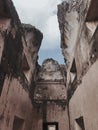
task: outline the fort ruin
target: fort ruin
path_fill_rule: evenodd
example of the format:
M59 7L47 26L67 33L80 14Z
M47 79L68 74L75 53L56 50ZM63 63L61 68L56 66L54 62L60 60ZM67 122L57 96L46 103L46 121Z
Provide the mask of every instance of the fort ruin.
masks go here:
M58 7L58 17L59 27L61 35L61 47L65 62L65 65L61 65L56 61L52 59L46 59L41 66L38 63L38 52L40 48L43 35L38 29L31 25L27 24L22 24L19 18L12 1L10 0L0 0L0 130L97 130L98 126L98 117L97 113L98 107L98 78L97 80L98 72L97 68L98 64L98 12L98 0L71 0L62 2Z

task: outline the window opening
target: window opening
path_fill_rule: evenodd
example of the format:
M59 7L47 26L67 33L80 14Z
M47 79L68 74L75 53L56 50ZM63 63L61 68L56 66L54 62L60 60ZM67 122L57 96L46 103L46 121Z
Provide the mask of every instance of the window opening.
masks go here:
M83 117L81 117L75 120L76 122L76 130L85 130L84 122Z
M24 121L24 120L19 117L15 116L14 119L13 126L13 130L22 130L23 129Z
M43 130L58 130L58 123L56 122L50 122L46 123L43 123Z

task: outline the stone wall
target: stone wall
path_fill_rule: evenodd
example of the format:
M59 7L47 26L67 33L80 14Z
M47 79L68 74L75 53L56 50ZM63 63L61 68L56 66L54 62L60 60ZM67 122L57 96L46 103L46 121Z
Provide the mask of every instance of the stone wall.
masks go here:
M42 124L47 123L45 124L52 123L58 123L59 129L61 130L65 129L69 130L69 125L67 104L67 97L66 90L65 86L63 82L62 83L60 82L50 82L44 81L42 82L37 82L37 83L34 90L34 98L32 99L33 107L34 107L33 110L35 114L34 113L33 123L32 121L33 126L32 130L40 129L42 130L44 129L44 125Z
M97 48L98 42L98 14L97 16L98 1L96 0L82 0L78 1L80 0L73 1L75 0L71 0L67 2L64 2L60 5L58 7L58 18L61 35L61 46L63 54L65 59L65 63L67 64L67 91L69 104L68 102L68 109L69 117L70 123L69 121L70 130L88 130L97 129L97 124L98 120L97 115L98 104L97 100L98 98L96 93L98 84L97 81L98 72L97 74L98 54L98 46Z
M91 7L92 9L94 5L96 9L95 3L92 7L92 1L83 1L85 0L77 1L71 1L71 0L68 2L64 2L60 5L58 7L58 18L61 35L61 46L62 50L65 60L65 62L67 66L67 86L70 92L70 87L74 86L73 87L73 92L76 88L78 86L76 85L81 83L82 78L86 73L90 67L95 61L97 53L96 49L95 50L96 52L94 52L94 48L96 48L98 47L94 47L98 45L94 41L98 40L94 37L97 35L97 27L98 23L97 18L95 22L94 17L89 21L90 16L92 17ZM94 57L91 56L95 55L94 56ZM95 18L97 17L96 15Z
M52 59L48 59L43 62L42 66L38 65L38 53L41 43L43 36L39 30L32 26L28 24L21 24L19 18L11 0L0 0L0 130L6 130L4 129L12 130L21 129L28 130L41 130L47 129L48 126L54 125L61 130L81 130L88 130L97 129L98 116L97 115L98 105L97 82L98 70L97 72L98 60L98 13L97 15L98 9L97 10L98 0L74 0L64 1L62 4L58 5L58 18L61 35L61 46L65 61L65 66L60 64L56 61Z
M71 130L76 130L79 125L78 123L77 125L76 119L80 119L78 118L83 117L84 122L85 130L93 130L97 129L98 116L97 112L98 108L98 93L97 95L98 87L98 81L97 76L98 78L98 72L97 68L98 64L98 60L97 60L88 71L85 76L84 76L81 84L79 85L74 94L69 102L70 121Z
M25 89L23 87L19 79L9 77L5 77L7 78L5 79L2 91L0 98L0 130L4 130L8 129L9 130L13 130L17 128L17 127L22 130L22 129L27 130L27 129L31 130L32 126L33 113L32 109L32 105L31 101L29 97L29 92Z
M90 54L91 48L90 41L94 32L93 31L89 26L87 22L85 22L85 21L89 7L90 3L90 1L79 0L74 1L69 0L69 2L64 1L61 5L58 6L58 18L61 35L61 46L62 50L65 60L65 62L67 66L67 81L68 87L70 86L70 82L73 82L73 73L77 73L77 77L78 83L81 78L82 77L85 70L89 65ZM75 70L78 72L72 72L72 76L71 73L72 66L73 67L74 67L76 66L77 69ZM95 25L95 30L96 28L97 23L92 23L91 27ZM75 61L75 65L73 66L73 64Z
M22 24L24 30L24 34L25 38L23 37L22 36L23 48L23 63L24 69L23 71L29 83L30 84L33 79L36 79L33 77L36 77L36 69L38 65L38 52L41 45L42 37L43 39L43 34L37 29L31 25L27 24Z
M64 72L66 73L66 68L64 71L64 66L58 65L60 64L56 61L52 59L47 59L43 62L42 67L41 65L37 74L37 82L36 82L34 90L33 89L34 94L32 98L32 102L34 107L35 118L33 118L33 128L32 130L40 129L42 130L47 129L48 126L49 128L49 123L51 127L52 126L58 127L58 129L62 130L66 129L69 130L68 110L67 107L67 93L65 83L66 83L64 79L66 79L66 75L65 77ZM63 66L63 70L62 68Z
M0 51L0 130L7 130L5 129L12 130L16 130L16 129L20 130L24 129L25 130L31 130L32 128L32 123L34 116L32 103L30 97L30 90L34 87L33 84L36 74L36 69L38 64L37 62L38 56L38 52L41 44L42 38L42 34L39 30L34 27L30 25L22 25L17 14L17 13L11 0L10 1L6 0L0 0Z

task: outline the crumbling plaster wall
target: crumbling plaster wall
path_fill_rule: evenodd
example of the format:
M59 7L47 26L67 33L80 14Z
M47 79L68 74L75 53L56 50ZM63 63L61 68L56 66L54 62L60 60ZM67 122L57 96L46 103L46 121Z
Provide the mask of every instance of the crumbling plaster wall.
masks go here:
M39 69L38 76L37 75L37 80L43 80L46 81L44 80L49 81L64 81L65 75L64 75L66 72L66 66L65 69L62 65L61 67L58 62L51 58L49 59L47 59L43 61L42 65Z
M69 102L70 121L71 130L76 130L75 125L76 121L74 120L76 119L82 116L83 116L85 128L85 130L90 130L94 129L94 130L98 128L97 124L98 120L98 111L97 113L98 107L98 93L97 95L98 89L98 81L97 76L98 78L98 72L97 68L98 64L98 59L91 67L83 78L82 82L78 87L72 97L70 101Z
M97 93L97 80L98 74L97 70L98 60L98 17L97 13L98 5L98 1L95 0L89 1L80 0L81 4L77 6L77 2L78 4L80 2L76 0L77 1L71 1L68 3L65 2L58 6L58 16L60 25L61 37L61 41L63 53L66 60L67 67L67 77L68 97L69 102L68 106L69 114L70 123L69 121L70 129L71 130L76 130L79 125L76 120L80 118L81 117L83 117L84 121L85 130L91 129L97 129L97 124L98 118L97 114L98 104L97 98L98 100ZM74 10L71 8L74 3ZM75 22L77 24L74 24L75 20L79 22ZM76 17L76 14L78 14L78 17ZM74 35L76 37L73 39ZM72 77L74 74L74 78ZM72 17L71 18L71 19L68 18ZM69 21L72 20L71 22Z
M69 130L69 125L68 112L66 107L64 103L60 103L62 102L60 100L59 103L55 101L51 101L53 100L49 101L46 101L46 107L45 104L41 104L33 108L34 116L32 123L32 130L34 130L38 129L43 130L43 123L47 123L52 122L50 123L57 122L60 130L64 130L65 129Z
M58 19L61 35L61 46L62 50L65 60L67 60L67 65L69 65L69 62L70 64L72 58L70 57L74 56L74 49L77 42L78 37L80 37L77 35L80 35L82 27L83 27L82 25L84 24L84 20L87 12L88 2L89 1L78 0L80 1L76 0L74 1L72 0L67 1L69 2L64 1L62 4L58 5Z
M91 3L92 1L88 0L90 1L79 0L81 1L76 0L76 1L71 0L68 2L64 2L60 5L58 7L58 18L61 35L61 44L62 52L64 56L66 65L67 65L67 87L70 89L72 82L75 86L76 89L76 84L80 84L82 79L82 78L88 70L92 64L91 58L94 52L93 50L92 52L92 48L94 48L95 41L93 43L95 32L97 29L98 22L97 21L93 21L93 19L89 21L88 19L88 15L91 10L88 9L91 7ZM72 67L76 68L75 72L71 72ZM73 63L75 63L74 65L73 67Z
M51 100L55 101L56 100L60 101L61 99L61 102L65 100L66 101L67 101L67 97L66 88L64 82L62 82L56 81L58 82L54 81L55 82L51 81L41 81L43 82L38 82L36 83L36 87L34 93L34 100L40 101L47 100L45 101L50 100L51 102Z
M24 120L23 127L24 130L31 129L32 127L32 120L33 116L32 105L31 101L29 97L29 92L23 88L22 84L21 84L19 79L8 77L6 77L3 88L1 97L0 98L0 130L4 130L8 129L9 130L13 130L13 125L15 116L17 116L19 118Z
M67 77L64 75L64 71L66 73L66 69L64 70L64 66L58 65L60 64L56 61L52 59L47 59L43 62L42 67L41 65L37 74L37 81L35 85L34 93L34 97L32 99L34 106L35 106L33 110L35 114L35 118L33 120L33 126L32 130L40 129L42 130L43 128L43 123L47 123L52 122L50 123L57 122L60 130L64 130L65 129L69 130L69 124L67 108L66 103L67 105L67 93L65 84L65 80L63 80ZM63 72L61 71L63 70ZM63 69L62 68L63 66Z
M37 29L31 25L26 24L22 24L23 27L25 32L24 35L25 33L25 40L24 38L22 39L23 43L23 52L24 54L22 55L25 55L28 63L29 69L26 71L24 73L29 83L31 83L32 79L32 78L36 77L36 68L38 65L38 60L37 62L38 58L38 52L41 45L42 37L43 39L43 34Z
M22 120L23 123L21 127L25 130L31 130L32 126L32 122L34 113L33 112L33 108L30 97L30 93L31 87L33 88L34 87L32 83L34 80L35 73L37 65L38 53L39 48L40 48L42 37L42 33L34 27L33 27L29 25L22 25L20 21L17 13L14 6L13 5L12 1L4 0L0 0L0 7L1 5L0 12L0 130L7 130L5 129L11 130L13 129L13 125L15 117L15 116ZM29 73L28 75L25 73Z
M49 103L51 102L47 103L47 122L58 122L58 125L60 130L64 130L65 128L65 130L69 130L68 115L68 113L67 108L64 109L63 110L61 106L55 103Z

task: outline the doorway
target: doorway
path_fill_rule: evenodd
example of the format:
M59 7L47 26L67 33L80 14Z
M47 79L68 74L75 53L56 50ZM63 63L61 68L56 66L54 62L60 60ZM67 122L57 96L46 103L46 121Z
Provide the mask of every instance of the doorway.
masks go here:
M43 123L43 130L58 130L58 122L49 122L47 123Z

